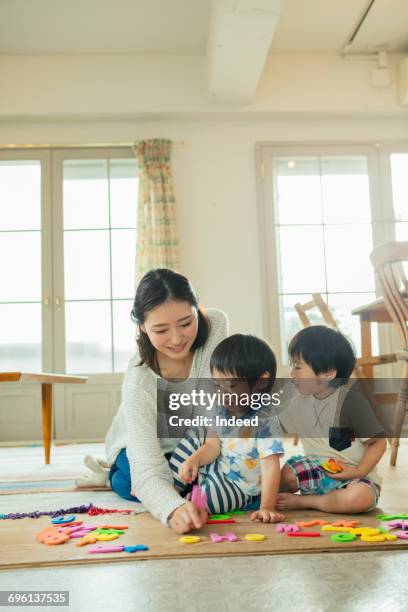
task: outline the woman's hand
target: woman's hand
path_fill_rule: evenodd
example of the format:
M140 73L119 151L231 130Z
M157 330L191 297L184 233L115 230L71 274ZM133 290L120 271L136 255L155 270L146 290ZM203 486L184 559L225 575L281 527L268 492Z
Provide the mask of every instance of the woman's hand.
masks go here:
M278 512L273 509L263 508L262 507L257 511L253 512L250 517L252 521L267 523L274 523L283 521L284 515Z
M199 459L194 457L195 456L190 456L180 465L179 470L179 476L182 481L186 483L190 484L196 480L198 472L199 464Z
M191 502L187 502L173 511L168 521L170 527L176 532L181 534L186 533L194 529L199 529L205 525L208 519L208 515L205 509L199 508Z

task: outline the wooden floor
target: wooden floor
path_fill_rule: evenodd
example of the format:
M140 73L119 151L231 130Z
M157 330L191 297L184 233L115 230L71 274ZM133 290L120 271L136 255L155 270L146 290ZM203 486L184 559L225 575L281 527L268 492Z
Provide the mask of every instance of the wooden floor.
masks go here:
M141 551L134 555L113 552L97 555L89 554L89 550L93 546L76 546L77 540L72 540L59 546L47 546L39 543L35 538L39 533L50 526L50 517L42 517L38 519L24 519L20 521L7 520L0 525L1 535L2 554L0 558L0 569L13 569L79 565L100 563L129 562L147 560L192 558L196 559L211 558L221 556L228 557L268 555L291 555L325 553L370 553L401 550L408 551L408 542L400 539L390 542L364 542L358 536L354 542L340 543L331 541L332 533L325 532L318 527L303 528L302 532L317 532L320 537L290 537L276 531L276 526L272 524L252 523L249 514L234 517L235 523L226 525L206 525L192 535L198 535L202 540L193 545L184 544L179 541L180 536L156 520L149 513L121 516L119 522L116 516L115 524L119 523L128 527L118 539L111 544L131 546L142 544L148 547L148 551ZM332 522L339 519L341 515L322 513L315 511L286 511L285 522L309 521L317 518ZM368 527L378 527L379 523L375 511L362 517L359 515L349 517ZM210 534L224 535L231 532L237 537L237 541L212 543ZM84 523L99 526L106 524L106 516L88 517L80 516ZM244 536L255 533L266 537L263 541L247 541ZM103 547L106 543L99 542Z
M83 462L85 455L90 454L99 457L104 457L104 443L88 444L78 444L56 445L52 446L51 464L45 465L44 461L44 453L41 445L26 446L0 447L0 465L5 466L0 475L0 482L4 482L16 480L39 480L57 478L75 478L87 471Z
M386 452L379 465L379 470L383 480L380 501L380 505L391 510L405 508L408 513L408 488L407 484L408 464L408 439L403 439L400 446L397 463L395 467L390 467L390 448L388 447Z
M404 580L407 564L407 551L391 551L381 551L350 553L276 555L162 560L158 561L89 565L0 571L1 588L11 590L68 590L70 594L70 608L78 612L89 612L89 608L103 611L121 609L128 610L159 611L216 609L221 606L226 611L270 610L288 612L296 609L316 612L353 612L379 610L408 611L408 582ZM70 445L53 448L53 464L44 468L42 448L0 448L1 475L10 474L22 477L29 472L33 476L82 472L82 459L85 454L103 455L102 445ZM408 488L406 484L408 469L408 440L403 440L401 446L397 467L389 468L389 449L383 459L380 468L384 481L380 504L386 511L408 510ZM89 492L54 495L48 494L5 496L1 497L2 512L23 511L65 506L72 499L73 505L91 502ZM126 508L130 504L109 492L97 494L100 506ZM287 446L286 454L299 453L300 449Z
M83 464L84 455L90 454L99 457L104 457L104 446L101 442L97 444L83 444L55 445L52 450L52 463L48 466L44 464L43 451L41 446L15 447L0 447L0 464L2 468L0 475L0 482L25 479L50 479L64 476L74 478L87 471ZM406 482L406 474L408 474L408 439L402 439L396 468L388 464L390 460L390 449L388 448L379 465L379 469L383 479L383 483L380 501L381 505L388 508L400 508L404 504L408 507L408 488ZM285 442L285 458L301 452L301 447Z

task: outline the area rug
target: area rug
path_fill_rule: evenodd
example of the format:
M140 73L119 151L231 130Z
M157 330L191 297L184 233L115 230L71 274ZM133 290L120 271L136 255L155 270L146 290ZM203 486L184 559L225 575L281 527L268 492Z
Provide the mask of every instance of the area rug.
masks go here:
M78 489L75 484L75 479L65 478L61 477L61 478L30 480L9 481L5 482L0 481L0 495L13 495L33 493L63 492L86 491L105 491L110 490L106 487L89 487Z
M408 540L399 540L388 542L364 542L359 538L353 542L345 543L338 543L331 541L329 532L321 532L320 537L291 537L283 533L277 533L275 524L252 523L248 514L235 517L236 523L208 525L192 535L200 535L201 541L194 544L186 544L179 541L180 536L154 519L149 513L132 515L108 515L92 517L85 515L78 515L78 519L87 524L98 525L127 525L128 527L120 537L112 542L98 542L99 545L121 545L130 546L140 544L146 545L149 550L132 553L118 552L98 554L90 554L88 546L76 547L76 540L71 540L60 545L48 546L37 541L36 536L41 530L51 525L51 520L48 516L37 519L0 520L0 537L1 541L0 568L32 568L36 567L115 562L224 556L324 553L335 552L366 552L382 550L408 550ZM345 519L344 515L340 516L307 511L291 511L286 513L285 522L307 521L317 517L330 521ZM375 515L384 511L378 509L368 515L346 516L348 520L356 519L364 526L378 527L380 524ZM231 531L238 537L238 541L213 543L210 538L210 532L223 535ZM264 534L264 541L246 541L245 534ZM303 531L320 531L320 527L310 527Z

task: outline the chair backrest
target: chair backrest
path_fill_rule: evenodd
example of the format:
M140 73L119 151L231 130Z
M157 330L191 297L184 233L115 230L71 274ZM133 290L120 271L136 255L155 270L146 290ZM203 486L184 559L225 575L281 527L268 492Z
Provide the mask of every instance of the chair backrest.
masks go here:
M403 263L408 261L408 242L390 242L376 247L371 253L370 258L378 277L385 305L390 316L396 326L402 340L404 349L408 349L408 329L407 325L408 317L408 295L407 293L408 281L404 268Z
M306 312L315 308L320 311L322 317L326 324L336 329L337 329L337 325L326 303L323 299L320 293L312 293L312 300L304 304L296 303L294 307L298 314L304 326L307 327L312 325L311 321Z

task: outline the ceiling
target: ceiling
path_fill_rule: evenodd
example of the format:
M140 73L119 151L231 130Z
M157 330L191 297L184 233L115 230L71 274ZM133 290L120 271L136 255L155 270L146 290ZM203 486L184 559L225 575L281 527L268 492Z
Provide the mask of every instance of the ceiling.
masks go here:
M205 52L210 8L210 0L0 0L0 53L113 53L170 54L201 53Z
M356 27L369 3L369 0L283 0L282 10L271 46L271 52L339 52L347 42ZM408 0L375 0L358 33L351 48L352 52L363 52L381 49L394 52L408 52Z
M367 16L362 27L357 36L355 42L352 46L353 50L381 49L392 52L408 52L408 0L375 0L373 7Z
M205 52L209 27L211 0L0 0L0 53L34 54L39 53L80 53L201 54ZM282 9L271 47L271 53L312 52L322 53L340 52L352 33L367 6L369 0L282 0ZM350 50L357 52L369 51L381 48L391 51L408 52L408 0L375 0L373 5ZM236 0L237 7L242 0Z

